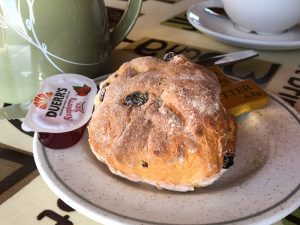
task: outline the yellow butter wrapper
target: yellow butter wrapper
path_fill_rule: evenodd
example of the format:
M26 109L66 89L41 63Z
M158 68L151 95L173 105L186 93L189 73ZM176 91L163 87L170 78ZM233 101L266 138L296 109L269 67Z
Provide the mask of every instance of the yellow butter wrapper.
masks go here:
M243 81L236 82L229 84L231 85L222 86L220 97L221 97L221 101L225 108L235 116L238 116L244 113L252 111L252 110L266 106L268 104L269 100L268 94L261 89L254 81L250 80L245 80Z
M212 66L212 67L207 68L211 71L215 74L216 74L216 75L221 87L223 87L232 83L233 83L224 73L220 67L216 66Z

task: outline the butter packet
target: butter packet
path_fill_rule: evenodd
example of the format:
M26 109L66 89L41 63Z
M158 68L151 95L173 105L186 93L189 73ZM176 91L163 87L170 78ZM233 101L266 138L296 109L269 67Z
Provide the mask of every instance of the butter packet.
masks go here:
M225 108L235 116L238 116L251 111L255 109L260 108L266 106L269 102L269 98L268 94L253 81L251 80L235 81L235 82L230 79L225 74L221 68L217 66L213 66L208 68L211 71L215 73L220 84L221 88L221 92L220 97L221 97L221 101Z
M226 109L228 109L233 115L238 116L245 113L253 110L259 108L266 106L269 102L269 98L268 94L259 87L254 81L250 80L245 80L243 81L239 81L226 86L222 87L220 97L221 97L221 101Z

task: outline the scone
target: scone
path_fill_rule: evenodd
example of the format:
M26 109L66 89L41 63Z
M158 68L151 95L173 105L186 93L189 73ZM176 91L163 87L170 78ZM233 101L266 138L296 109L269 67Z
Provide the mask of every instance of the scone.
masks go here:
M140 57L124 64L113 74L100 85L100 90L96 99L95 109L88 127L89 143L93 152L97 158L108 166L111 172L137 182L141 181L158 187L176 191L192 191L196 187L205 186L212 183L227 169L232 165L235 154L236 138L236 124L232 115L225 110L220 101L220 86L215 75L202 66L192 63L181 54L164 61L153 57Z

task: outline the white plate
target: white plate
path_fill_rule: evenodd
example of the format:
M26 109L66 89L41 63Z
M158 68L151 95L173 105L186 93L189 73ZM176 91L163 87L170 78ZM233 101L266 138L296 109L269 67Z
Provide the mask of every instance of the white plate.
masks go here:
M55 194L76 210L94 220L104 224L221 224L269 224L279 220L293 211L300 205L300 117L298 113L277 97L271 95L269 106L249 113L238 118L238 131L237 154L234 166L225 173L222 178L212 185L192 192L182 193L161 190L142 184L131 182L111 174L105 165L96 160L91 152L87 142L87 132L80 142L72 148L61 150L55 150L44 148L39 142L35 134L33 149L36 165L42 177Z
M284 33L277 35L259 35L251 33L244 32L236 29L231 20L211 15L204 11L204 7L211 7L215 6L222 7L222 3L218 0L211 0L207 1L202 1L195 4L190 7L187 11L187 17L190 23L197 29L203 33L217 40L229 44L244 47L256 49L273 50L281 50L300 49L300 25L297 26Z

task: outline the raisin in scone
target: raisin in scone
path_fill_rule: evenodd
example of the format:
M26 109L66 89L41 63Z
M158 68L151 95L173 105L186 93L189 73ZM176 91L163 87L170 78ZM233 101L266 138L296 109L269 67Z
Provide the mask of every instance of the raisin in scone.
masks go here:
M220 102L220 86L215 75L203 67L191 62L182 55L177 55L168 61L164 61L153 57L140 57L124 64L106 80L100 84L100 90L96 99L95 109L88 127L89 137L89 143L94 154L99 160L108 165L111 172L134 181L139 181L154 185L159 188L163 188L178 191L190 191L197 187L208 185L212 183L227 169L232 165L235 154L236 138L236 124L232 115L227 112Z

